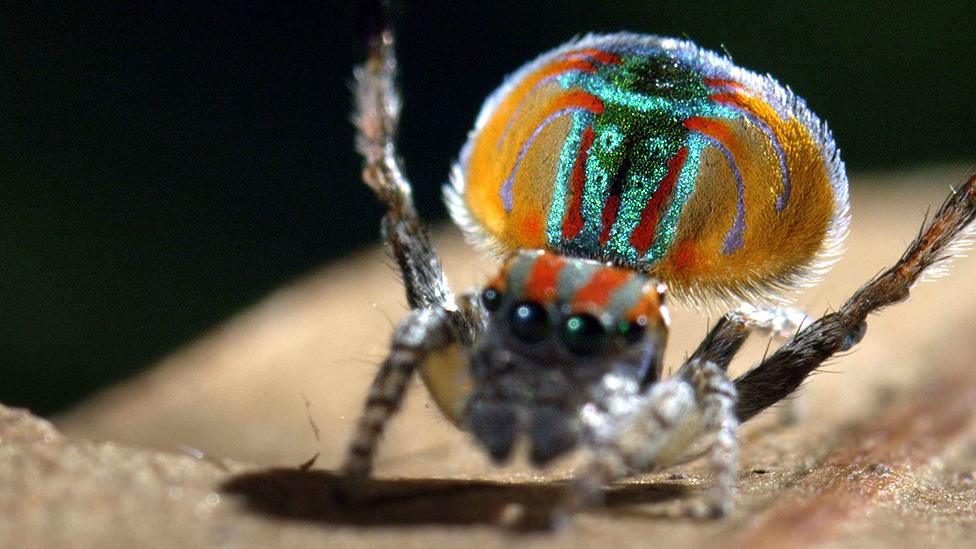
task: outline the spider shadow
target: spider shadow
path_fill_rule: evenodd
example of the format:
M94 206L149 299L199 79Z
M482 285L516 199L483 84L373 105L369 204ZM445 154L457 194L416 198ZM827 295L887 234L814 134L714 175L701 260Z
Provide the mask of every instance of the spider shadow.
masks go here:
M394 525L404 526L500 524L506 510L514 504L520 506L520 513L510 525L517 530L533 531L553 529L556 506L564 494L565 483L561 481L517 483L477 480L441 479L369 479L356 483L354 490L343 477L331 471L276 468L234 475L221 485L223 493L243 496L247 510L277 518L340 525L371 526ZM676 483L616 485L608 489L605 495L605 506L609 508L662 502L682 498L694 490Z

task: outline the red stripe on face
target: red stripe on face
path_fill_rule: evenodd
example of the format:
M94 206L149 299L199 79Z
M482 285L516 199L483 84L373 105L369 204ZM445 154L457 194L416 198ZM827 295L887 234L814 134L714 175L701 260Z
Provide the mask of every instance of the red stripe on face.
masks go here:
M634 273L626 269L607 267L596 272L591 278L589 282L577 291L573 301L573 310L584 310L593 308L602 309L608 305L615 290L627 282Z
M612 226L616 219L618 212L621 199L620 195L612 195L607 198L601 217L602 221L602 229L599 241L601 247L605 245L609 239Z
M642 210L639 224L630 235L629 241L639 255L644 255L650 247L653 241L657 225L660 219L660 214L675 188L678 177L685 163L688 153L688 147L682 147L675 156L668 161L668 170L650 199Z
M577 237L584 225L581 211L584 186L586 180L585 165L589 155L589 150L595 138L595 133L589 125L584 131L571 176L570 194L571 202L562 227L562 236L564 240L571 240Z
M554 253L543 253L534 263L526 280L523 292L524 298L539 303L548 303L554 300L557 294L558 280L559 273L565 264L564 260Z

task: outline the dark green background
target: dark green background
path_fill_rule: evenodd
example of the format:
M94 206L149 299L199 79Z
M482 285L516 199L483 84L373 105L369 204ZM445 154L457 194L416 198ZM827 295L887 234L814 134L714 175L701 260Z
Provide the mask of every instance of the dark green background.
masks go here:
M48 413L60 410L96 389L135 372L298 274L376 240L379 209L357 181L359 166L350 142L348 71L360 54L347 5L255 1L236 3L148 3L34 6L0 12L0 401ZM412 2L403 10L400 48L406 101L401 143L423 215L444 217L437 191L484 97L511 71L533 56L581 32L626 30L691 37L707 48L728 50L740 65L773 74L793 87L832 127L851 172L976 158L976 58L976 3L808 2L664 3L660 2Z

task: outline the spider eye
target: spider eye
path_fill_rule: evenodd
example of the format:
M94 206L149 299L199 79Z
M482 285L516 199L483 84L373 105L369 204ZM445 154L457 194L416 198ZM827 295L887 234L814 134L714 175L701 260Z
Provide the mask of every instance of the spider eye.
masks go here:
M601 322L591 314L577 314L569 317L563 322L561 329L562 337L569 350L578 355L587 356L597 354L605 348L607 343L607 334Z
M642 340L646 331L646 319L642 317L642 318L636 321L621 321L618 325L617 331L623 339L624 342L628 345L636 344Z
M490 312L495 312L500 308L502 301L502 296L501 292L494 288L487 288L482 291L480 298L484 308Z
M516 337L526 343L537 343L543 340L548 335L549 329L548 315L544 307L535 302L529 301L519 302L510 312L510 324L511 330Z

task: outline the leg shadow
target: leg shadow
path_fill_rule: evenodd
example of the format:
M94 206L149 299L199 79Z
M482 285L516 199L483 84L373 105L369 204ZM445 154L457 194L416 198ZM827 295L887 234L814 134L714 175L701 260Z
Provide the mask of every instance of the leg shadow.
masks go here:
M302 470L281 468L245 473L232 477L220 487L223 492L243 497L249 510L279 518L345 525L456 525L499 524L505 510L514 504L520 506L521 512L513 526L521 530L543 530L551 528L554 508L561 500L565 486L562 481L519 483L471 480L437 479L366 479L350 487L347 480L333 472L321 470ZM656 483L651 485L629 484L611 487L606 493L606 507L660 502L680 498L692 492L688 487L674 483Z

